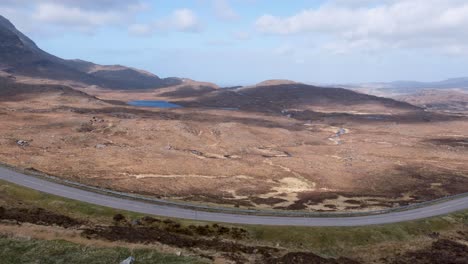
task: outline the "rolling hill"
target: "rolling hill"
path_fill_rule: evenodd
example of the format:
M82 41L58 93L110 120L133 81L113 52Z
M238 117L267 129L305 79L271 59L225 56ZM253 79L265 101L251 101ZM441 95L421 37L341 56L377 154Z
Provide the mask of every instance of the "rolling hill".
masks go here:
M183 100L184 98L176 96L162 98L162 99L175 101L185 106L200 107L225 108L261 112L276 113L287 115L293 112L295 113L307 111L324 112L335 112L359 114L378 113L394 113L404 111L418 111L422 109L410 104L386 98L364 94L341 88L329 88L321 87L288 81L265 81L256 85L231 89L217 89L199 96L190 100Z
M335 86L341 87L358 91L365 93L377 95L382 96L398 96L403 95L414 94L419 92L423 90L451 90L468 91L468 77L461 77L459 78L453 78L440 81L432 82L404 81L385 82L365 83L350 84L340 85L332 85Z

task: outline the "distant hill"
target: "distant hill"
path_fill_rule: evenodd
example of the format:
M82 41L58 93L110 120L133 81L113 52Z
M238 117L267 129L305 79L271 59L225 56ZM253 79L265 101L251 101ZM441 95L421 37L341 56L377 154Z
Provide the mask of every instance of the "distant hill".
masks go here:
M468 91L468 77L462 77L460 78L453 78L441 81L431 82L405 81L384 82L366 83L355 84L337 85L333 85L366 93L378 95L383 96L392 96L417 93L422 90L427 89L445 90L449 89L458 90L464 90Z
M379 113L393 113L405 111L418 111L422 109L407 103L371 95L364 94L341 88L333 88L321 87L287 81L266 81L253 86L243 87L232 89L217 89L200 96L191 101L178 101L176 97L172 99L186 106L224 108L273 113L280 113L286 115L293 112L296 113L305 111L332 112L345 112L358 114Z
M407 95L402 95L395 97L395 99L403 101L419 106L423 107L429 110L435 111L439 111L461 113L468 113L468 92L463 92L451 90L436 90L424 89L422 91Z
M0 74L0 102L3 100L11 101L15 101L26 100L29 98L33 98L37 100L40 96L42 101L44 97L48 95L55 95L61 97L73 97L74 99L87 101L85 102L90 103L105 103L105 101L99 99L84 92L73 89L67 86L61 85L50 85L32 84L18 83L2 74ZM62 100L55 100L56 102L60 102Z
M119 89L137 89L158 88L182 83L180 78L161 78L151 73L141 70L119 65L100 65L81 60L66 60L50 54L40 49L32 40L22 33L8 20L0 15L0 70L16 76L59 81L66 81L88 85L97 85L104 88Z
M403 89L401 90L410 89L443 89L468 88L468 77L463 77L459 78L453 78L441 81L433 82L427 82L405 81L398 81L392 82L385 84L384 82L384 86L395 89Z

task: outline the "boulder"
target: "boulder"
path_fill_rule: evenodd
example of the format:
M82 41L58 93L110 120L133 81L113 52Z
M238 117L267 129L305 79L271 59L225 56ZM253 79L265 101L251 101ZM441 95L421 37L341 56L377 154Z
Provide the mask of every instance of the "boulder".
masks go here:
M25 140L17 140L16 143L18 146L24 147L29 146L29 142Z
M135 258L132 256L129 257L121 262L119 263L122 264L133 264L135 262Z

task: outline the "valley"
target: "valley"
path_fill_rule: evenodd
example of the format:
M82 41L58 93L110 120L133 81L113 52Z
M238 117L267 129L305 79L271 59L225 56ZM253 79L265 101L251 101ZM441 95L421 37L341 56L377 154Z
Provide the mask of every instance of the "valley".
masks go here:
M145 70L118 64L106 65L80 59L64 59L44 50L0 14L0 263L210 263L221 264L266 263L289 264L322 263L338 264L371 263L399 264L410 263L466 263L468 258L468 78L455 78L434 82L399 81L329 85L274 79L243 85L223 85L181 77L161 77ZM206 66L204 54L186 58L187 51L207 46L211 55L250 39L250 34L239 32L236 43L192 42L196 37L176 41L178 34L200 34L204 26L193 27L197 19L190 9L182 9L151 24L135 24L128 27L127 40L113 38L92 42L103 36L86 27L75 28L91 43L73 43L73 49L56 48L64 54L86 50L102 61L114 61L114 56L138 57L141 63L167 70L178 59L177 73L194 72L193 64L217 79L217 64ZM138 22L136 18L119 20L125 6L131 13L150 12L147 5L128 6L122 0L104 4L99 1L65 1L57 7L55 1L47 1L45 6L37 4L38 10L53 13L34 17L51 26L54 14L68 21L55 29L63 35L55 41L69 41L77 36L60 30L69 27L75 18L94 27L109 20L115 35L123 23ZM286 67L298 70L289 76L337 76L340 71L327 72L319 68L307 68L299 53L273 51L280 63L271 72L265 63L258 70L255 58L246 58L246 67L262 76L284 76ZM293 29L309 12L305 11L297 17L283 19L265 15L256 27L286 22ZM222 59L226 76L234 74L226 68L235 67L235 52ZM253 78L239 67L235 71L237 82L245 84ZM341 74L350 75L362 67L361 62L353 69L341 69ZM120 12L108 12L104 19L96 14L116 7ZM317 12L333 9L334 4L321 6ZM138 50L162 55L144 57ZM331 57L346 60L345 54L338 52ZM113 50L112 45L125 47L124 51ZM285 66L288 55L296 58ZM33 37L49 33L38 30ZM269 39L264 31L257 38ZM171 49L161 49L168 41ZM67 5L75 7L63 13ZM349 31L346 36L360 35ZM326 68L328 62L318 60ZM368 78L377 78L367 71ZM82 19L90 15L95 19Z
M1 150L0 161L23 168L33 168L44 173L90 185L166 199L228 207L266 209L319 211L367 211L401 206L465 192L468 181L466 155L467 124L465 116L428 112L410 105L387 99L356 94L356 102L340 105L340 90L330 94L319 94L324 90L310 86L301 86L310 96L289 99L276 91L299 89L286 87L264 87L242 88L243 99L237 98L238 91L221 91L217 89L190 97L160 96L168 92L163 89L135 92L92 90L87 93L51 86L46 90L33 94L5 96L0 105L0 118L3 126L0 137ZM168 109L129 106L125 102L134 100L163 100L176 103L185 107ZM25 87L36 91L36 85L10 84ZM20 140L28 142L26 146L18 144ZM201 89L195 83L193 90ZM255 104L260 100L267 105Z

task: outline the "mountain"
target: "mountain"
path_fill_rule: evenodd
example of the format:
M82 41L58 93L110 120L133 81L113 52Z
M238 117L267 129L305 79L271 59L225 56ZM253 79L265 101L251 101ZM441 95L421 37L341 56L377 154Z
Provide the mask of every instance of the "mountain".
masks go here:
M395 101L395 100L364 94L341 88L329 88L321 87L299 83L287 82L280 84L270 84L270 82L263 82L255 86L240 88L236 91L244 96L255 98L260 98L264 101L271 102L275 102L275 105L285 108L305 109L312 108L319 106L323 107L334 106L338 108L342 107L344 109L348 106L367 104L380 104L387 107L396 108L401 108L414 109L414 107L408 104Z
M365 83L355 84L337 85L337 86L349 89L351 89L366 93L384 96L395 96L407 94L411 94L419 92L422 90L427 89L445 90L449 89L458 90L464 90L468 91L468 77L463 77L459 78L453 78L440 81L432 82L404 81L385 82Z
M398 81L387 83L386 86L390 88L397 89L403 89L401 90L408 89L454 89L458 88L462 89L464 88L468 88L468 77L462 77L460 78L453 78L435 82L427 82L405 81Z
M371 113L394 113L412 111L420 111L420 108L407 103L385 98L364 94L341 88L335 88L321 87L288 81L265 81L253 86L244 87L229 89L217 89L195 98L191 101L183 100L177 100L182 98L173 97L171 100L186 106L197 107L223 108L272 113L287 115L291 113L308 112L306 111L329 113L346 113L363 115Z
M8 20L0 15L0 70L8 73L16 77L26 78L43 79L58 83L65 81L84 86L91 85L96 85L104 88L119 89L137 89L158 88L182 83L179 78L161 78L151 73L138 69L117 65L100 65L81 60L66 60L50 54L40 49L32 40L22 33Z
M74 60L67 60L65 64L75 69L88 74L98 79L103 79L114 84L114 86L122 87L149 88L156 88L176 85L181 83L181 79L177 78L168 78L162 79L152 73L142 70L119 65L100 65L82 60L76 59Z

